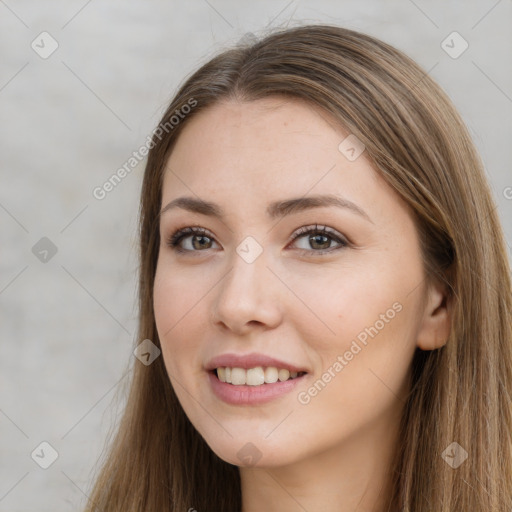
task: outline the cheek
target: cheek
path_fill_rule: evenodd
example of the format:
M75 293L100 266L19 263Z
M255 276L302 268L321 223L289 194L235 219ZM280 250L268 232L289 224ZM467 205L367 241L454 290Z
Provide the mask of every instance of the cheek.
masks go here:
M351 437L363 428L379 425L391 425L399 420L407 387L407 379L414 350L410 315L412 309L397 305L396 309L381 308L379 300L370 305L367 300L364 311L360 311L358 317L342 317L343 322L338 323L337 335L327 347L324 343L316 348L317 354L321 353L321 365L314 378L298 391L295 423L308 426L299 433L306 443L319 444L318 433L322 436L321 444L326 446ZM387 314L388 323L375 316L374 312ZM289 434L295 430L294 425L287 425L290 429ZM384 299L383 304L389 306Z
M421 267L408 269L398 273L399 264L389 260L351 263L347 257L347 262L329 269L312 270L306 278L292 275L286 276L290 287L303 304L296 301L293 321L299 328L301 334L308 334L302 338L318 352L330 356L348 350L352 341L358 339L363 345L373 339L383 339L381 345L388 345L403 338L402 334L409 330L410 324L417 312L417 297L412 291L421 280Z
M175 376L179 379L185 378L189 381L193 376L190 370L199 367L198 359L199 349L198 343L205 328L205 318L208 318L201 304L201 300L205 293L203 288L197 286L194 278L180 276L178 273L157 268L154 285L153 301L156 325L162 349L165 365L171 378Z
M328 326L324 327L315 319L316 335L310 328L308 338L308 348L317 362L315 370L316 382L310 382L300 403L308 402L311 411L317 408L335 418L346 417L348 424L351 418L370 418L397 404L398 397L402 393L415 349L415 337L420 319L420 288L413 290L421 280L421 265L410 265L407 269L397 264L396 268L388 260L383 268L378 265L361 267L352 266L332 272L336 279L314 281L325 286L314 287L297 284L296 290L310 298L310 306ZM311 316L302 320L301 332L306 332Z

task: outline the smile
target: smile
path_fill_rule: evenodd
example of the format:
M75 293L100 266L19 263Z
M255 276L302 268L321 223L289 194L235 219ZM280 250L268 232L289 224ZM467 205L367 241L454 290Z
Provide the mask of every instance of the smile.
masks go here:
M272 384L278 382L282 382L302 376L305 372L291 372L287 369L279 369L276 367L263 367L260 366L247 369L236 367L220 367L216 369L216 374L219 380L236 386L244 385L253 386L258 386L266 384Z
M248 369L224 367L207 372L210 389L216 397L227 404L241 406L253 406L267 403L289 394L301 382L306 378L307 372L290 372L284 368L280 370L275 367L257 367ZM228 374L232 382L225 381ZM269 382L265 381L267 374ZM261 383L262 375L265 380Z
M309 375L309 368L304 366L272 357L268 355L256 353L240 354L227 353L216 356L206 363L204 368L207 376L210 389L217 398L226 403L233 405L256 405L274 400L290 392Z

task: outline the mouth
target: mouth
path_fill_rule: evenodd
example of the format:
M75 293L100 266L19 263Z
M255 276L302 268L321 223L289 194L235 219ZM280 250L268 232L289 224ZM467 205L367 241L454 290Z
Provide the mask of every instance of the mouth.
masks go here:
M210 388L214 395L223 402L233 406L259 406L278 399L284 399L307 377L308 373L303 371L291 371L287 369L274 367L255 367L246 369L238 367L218 367L207 372Z
M291 371L285 368L280 368L271 366L267 367L258 366L253 368L227 367L219 367L210 371L219 381L234 386L264 386L296 379L300 378L307 373L303 371Z
M210 389L216 397L222 401L231 405L244 406L259 405L280 398L284 399L288 395L308 377L308 367L303 366L267 355L253 352L245 354L225 353L215 357L205 364L205 368L208 379Z

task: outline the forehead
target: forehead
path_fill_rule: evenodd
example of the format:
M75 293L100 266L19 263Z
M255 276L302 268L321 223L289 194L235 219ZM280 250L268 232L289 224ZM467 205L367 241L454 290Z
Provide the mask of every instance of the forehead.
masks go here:
M203 141L209 140L214 143L221 140L227 142L232 141L238 145L242 143L247 147L272 140L272 136L279 134L281 142L311 139L311 142L325 140L328 130L336 140L349 134L344 128L328 113L316 106L296 98L286 98L278 96L272 96L267 98L251 101L243 101L232 99L219 102L194 115L187 123L180 136L181 140L197 136L198 132L202 132ZM273 147L268 146L267 150L272 151ZM274 146L276 150L280 149Z
M270 97L264 99L246 102L231 100L218 103L195 115L185 125L175 145L167 164L164 183L175 183L179 175L190 186L200 183L202 188L234 184L239 188L250 187L256 189L261 186L288 189L292 186L296 192L304 194L318 180L331 185L348 172L353 179L364 167L367 173L372 174L372 168L364 153L354 161L350 161L340 152L339 145L350 133L332 117L319 108L300 100L277 97ZM358 180L352 179L353 186Z
M195 198L214 204L228 222L238 226L262 222L272 222L270 212L273 206L291 199L325 195L336 196L357 206L375 223L375 229L383 229L390 235L415 231L412 210L374 167L364 150L356 159L349 159L344 151L340 150L340 145L350 134L328 114L304 102L278 98L247 102L233 101L216 104L198 113L187 122L176 143L165 168L162 195L162 210L171 202L184 197Z

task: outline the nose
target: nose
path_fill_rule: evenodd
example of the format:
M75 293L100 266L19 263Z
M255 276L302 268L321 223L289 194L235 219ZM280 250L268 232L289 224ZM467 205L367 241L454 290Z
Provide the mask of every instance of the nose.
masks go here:
M238 253L234 252L229 270L216 288L216 296L212 306L213 323L225 330L229 330L240 336L247 334L255 329L269 329L277 327L282 320L283 291L284 287L277 277L268 267L268 262L264 251L256 260L250 263L244 260Z

